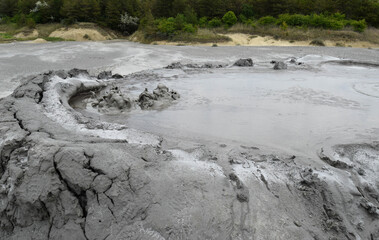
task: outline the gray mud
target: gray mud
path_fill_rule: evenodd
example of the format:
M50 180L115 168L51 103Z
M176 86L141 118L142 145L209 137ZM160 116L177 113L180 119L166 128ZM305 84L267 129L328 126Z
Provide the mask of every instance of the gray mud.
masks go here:
M318 144L310 144L307 151L294 151L305 146L291 140L291 136L277 132L282 147L272 147L267 141L252 137L250 141L211 135L204 127L201 139L191 137L190 125L179 125L196 120L194 113L186 121L161 117L171 125L169 132L160 122L159 115L172 111L177 113L195 106L209 110L223 102L236 108L234 115L238 117L245 105L228 92L223 92L223 98L216 102L218 89L213 79L219 80L222 87L232 79L248 93L251 89L244 82L243 78L257 79L268 72L275 75L277 85L281 75L319 74L330 82L329 73L312 56L297 59L305 64L291 64L291 59L280 59L289 66L281 71L274 71L268 60L247 68L232 66L233 62L210 68L193 68L187 67L149 70L125 76L115 76L108 73L93 77L83 71L52 71L25 79L12 95L0 100L0 239L250 239L379 239L379 150L378 133L366 132L370 139L357 135L350 140L342 128L332 133L338 135L334 142L315 138ZM292 91L275 90L283 96L273 103L294 97L288 104L298 101L307 101L304 109L317 107L321 100L324 107L338 113L362 111L374 120L377 116L376 99L359 93L353 101L341 93L339 98L330 96L307 81L302 81L313 92L284 86ZM110 101L103 107L118 111L99 111L94 105L102 95ZM264 104L273 100L266 92L253 90L253 94ZM224 128L234 129L231 112L226 110ZM375 74L377 69L361 69L369 80ZM133 116L146 116L145 121L133 125ZM167 101L163 108L153 109L144 106L153 106ZM203 91L202 95L212 101L199 101L198 95ZM243 100L249 95L237 88ZM190 129L182 135L178 130L184 128ZM148 131L143 124L156 127ZM272 85L268 78L262 78L267 84ZM320 133L325 139L328 131ZM167 89L173 87L178 92Z

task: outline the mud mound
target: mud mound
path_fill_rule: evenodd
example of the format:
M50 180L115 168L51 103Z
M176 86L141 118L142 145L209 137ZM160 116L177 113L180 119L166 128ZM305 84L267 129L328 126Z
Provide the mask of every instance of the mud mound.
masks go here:
M158 108L159 106L166 105L172 101L180 98L180 96L176 91L172 90L170 91L166 86L162 84L158 84L157 88L152 92L154 93L149 93L147 89L145 89L145 91L139 95L138 101L141 108L144 109Z
M379 238L377 175L379 146L375 144L362 144L340 145L323 149L320 159L294 155L260 147L213 143L201 144L184 139L163 139L157 136L131 129L124 125L105 122L84 116L69 106L69 100L80 93L98 92L109 87L108 82L83 74L74 75L80 70L50 72L31 77L22 83L11 96L0 100L0 205L1 239L153 239L342 239L375 239ZM163 99L175 99L179 96L163 85L159 85L152 93L145 92L139 97L143 103ZM111 86L111 95L122 97L119 89ZM108 102L118 106L118 98Z

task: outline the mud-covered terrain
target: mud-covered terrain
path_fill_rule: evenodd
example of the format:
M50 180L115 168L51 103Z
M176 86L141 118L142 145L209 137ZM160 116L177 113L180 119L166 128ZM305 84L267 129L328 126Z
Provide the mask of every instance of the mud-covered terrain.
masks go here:
M270 59L245 59L230 61L221 57L214 61L192 61L175 62L167 66L124 75L101 71L92 76L85 70L73 69L47 72L25 78L10 96L0 100L0 239L271 239L379 239L379 135L375 124L379 118L377 82L378 65L376 61L346 60L307 55Z

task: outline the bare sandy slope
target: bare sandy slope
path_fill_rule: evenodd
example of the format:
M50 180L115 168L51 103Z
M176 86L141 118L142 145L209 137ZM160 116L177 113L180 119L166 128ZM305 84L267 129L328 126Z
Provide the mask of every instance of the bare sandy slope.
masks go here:
M233 33L229 34L222 34L232 39L230 42L217 43L218 46L234 46L238 45L245 46L309 46L311 41L297 41L277 40L270 36L263 37L261 36L252 35L240 33ZM375 48L379 48L379 45L368 42L362 41L334 41L328 40L323 42L326 46L331 47L335 46L338 44L341 46L361 48L369 48L367 47ZM161 45L175 45L182 44L187 45L206 46L210 46L214 43L191 43L179 42L161 41L157 41L156 44Z
M114 38L108 34L103 34L99 32L100 31L94 29L80 28L62 28L52 32L49 36L49 37L53 37L62 38L66 40L83 41L91 41L89 40L96 41L101 41L110 40Z
M15 35L14 36L14 37L22 39L29 38L37 38L39 36L39 32L38 31L34 29L33 31L26 31L18 33Z

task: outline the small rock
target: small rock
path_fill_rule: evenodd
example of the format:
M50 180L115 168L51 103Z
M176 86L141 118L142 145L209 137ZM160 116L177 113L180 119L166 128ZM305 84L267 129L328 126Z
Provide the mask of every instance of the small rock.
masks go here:
M230 173L229 176L230 180L234 181L238 181L239 180L237 175L234 173Z
M360 168L357 170L357 171L359 175L364 176L365 174L365 173L364 169Z
M99 73L97 77L99 79L107 79L112 78L112 72L110 71L104 71L100 73Z
M278 70L288 69L287 68L287 64L281 61L280 62L276 62L273 68L273 69Z
M67 77L69 76L67 72L63 70L57 70L59 71L54 71L54 74L59 77L63 79L69 78Z
M179 62L174 62L176 63L172 63L164 68L168 69L179 69L183 68L183 65Z
M248 196L244 193L241 193L237 194L237 199L241 202L248 202L249 200Z
M88 76L89 74L87 70L80 69L74 68L75 69L71 69L68 73L70 76L71 77L76 77L80 75Z
M295 220L293 223L298 227L301 227L302 226L300 222Z
M116 74L112 75L112 78L117 79L122 79L123 77L123 76L119 74Z
M248 59L240 59L236 61L233 65L235 66L244 67L249 67L253 66L253 60L250 58L246 58Z

